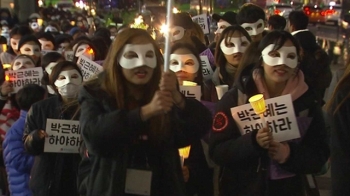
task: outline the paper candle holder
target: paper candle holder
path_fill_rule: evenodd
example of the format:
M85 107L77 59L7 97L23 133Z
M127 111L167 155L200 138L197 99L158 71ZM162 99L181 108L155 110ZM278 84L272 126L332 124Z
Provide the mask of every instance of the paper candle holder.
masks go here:
M3 64L3 69L11 69L12 65L11 67L11 64Z
M255 113L259 115L264 113L266 110L265 100L264 99L263 94L259 94L252 96L249 100L250 103L253 108Z
M189 81L183 81L183 86L197 86L197 83Z
M179 151L179 155L185 159L187 159L189 157L191 146L189 146L182 148L178 149Z

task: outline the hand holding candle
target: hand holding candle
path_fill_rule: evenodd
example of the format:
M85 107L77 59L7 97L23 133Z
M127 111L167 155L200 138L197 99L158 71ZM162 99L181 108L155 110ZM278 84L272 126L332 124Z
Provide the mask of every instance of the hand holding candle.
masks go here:
M268 149L270 144L273 139L272 134L269 130L267 122L266 122L264 117L264 113L266 110L265 100L264 99L263 94L258 94L254 96L252 96L249 100L249 101L254 110L254 112L258 115L259 115L263 122L266 126L259 130L256 136L256 140L259 145L263 148Z
M178 149L180 157L181 157L181 164L183 167L184 163L184 160L188 158L190 153L191 146L189 146L182 148Z
M13 93L13 89L11 85L10 78L8 75L5 75L5 81L1 86L1 95L4 96L8 96L8 93L9 95L12 91Z

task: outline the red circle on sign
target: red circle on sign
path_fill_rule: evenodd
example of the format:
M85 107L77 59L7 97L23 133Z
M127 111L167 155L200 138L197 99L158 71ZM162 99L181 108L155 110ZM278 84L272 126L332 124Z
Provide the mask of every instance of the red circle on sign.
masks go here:
M213 127L212 126L213 131L219 132L226 128L228 124L228 119L224 112L218 112L215 116L214 118Z

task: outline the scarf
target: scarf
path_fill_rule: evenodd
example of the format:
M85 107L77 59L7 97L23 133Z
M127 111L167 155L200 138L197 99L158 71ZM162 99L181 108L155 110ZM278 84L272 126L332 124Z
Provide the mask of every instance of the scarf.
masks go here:
M3 139L4 138L7 132L11 127L14 122L19 119L20 113L16 107L12 106L11 102L12 101L8 100L1 112L0 117L0 135Z
M297 75L288 79L287 83L281 95L281 96L284 95L291 94L292 99L293 101L297 99L302 95L308 90L308 87L306 83L305 83L303 71L299 70ZM270 97L266 84L261 72L257 69L256 68L253 72L253 78L259 92L263 94L265 99L269 99Z

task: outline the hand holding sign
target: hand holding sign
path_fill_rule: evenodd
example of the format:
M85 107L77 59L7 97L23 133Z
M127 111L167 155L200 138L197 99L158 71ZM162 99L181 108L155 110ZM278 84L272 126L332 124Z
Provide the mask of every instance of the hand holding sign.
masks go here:
M5 79L5 81L1 86L1 95L6 96L12 92L13 92L13 88L11 84L11 82L9 82L9 76L6 75L7 79Z

